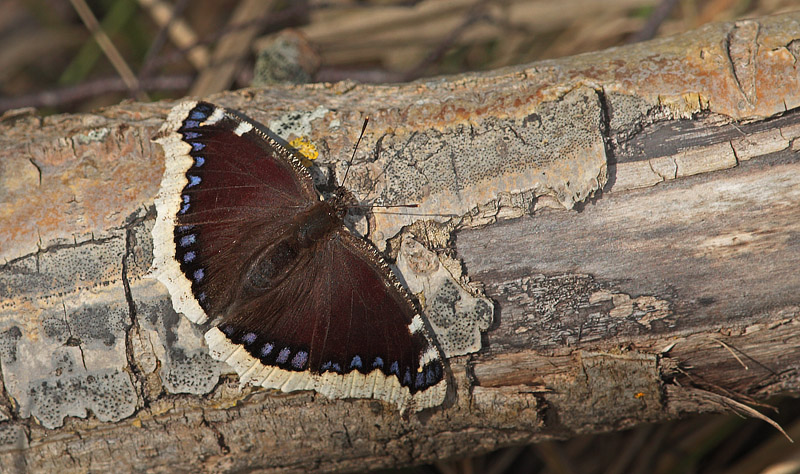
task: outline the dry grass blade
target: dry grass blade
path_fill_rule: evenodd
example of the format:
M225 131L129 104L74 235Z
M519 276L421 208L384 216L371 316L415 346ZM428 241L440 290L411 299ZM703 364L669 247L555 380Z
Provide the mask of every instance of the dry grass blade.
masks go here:
M134 92L138 100L150 100L147 96L140 88L139 82L135 75L123 57L113 44L110 39L101 28L99 23L89 7L84 0L70 0L73 6L86 26L92 34L103 52L112 64L115 69L125 83L129 91Z
M793 440L779 424L767 416L752 408L729 397L721 395L705 390L697 388L687 388L685 389L697 400L728 409L742 416L755 418L764 421L772 426L787 438L786 439L793 443Z
M192 28L182 19L178 18L172 18L173 14L173 8L169 5L159 0L138 0L141 5L148 11L155 22L162 28L167 28L167 33L175 45L179 48L186 51L186 56L193 66L198 70L202 70L207 67L209 60L209 53L208 48L198 43L199 39Z

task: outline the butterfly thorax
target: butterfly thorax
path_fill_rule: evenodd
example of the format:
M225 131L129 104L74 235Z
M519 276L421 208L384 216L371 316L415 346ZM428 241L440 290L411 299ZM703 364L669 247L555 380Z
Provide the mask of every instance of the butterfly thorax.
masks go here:
M258 290L269 290L281 282L295 266L298 258L304 250L312 248L316 243L328 238L329 234L342 227L344 218L351 207L357 205L357 201L350 191L343 187L339 187L325 199L317 202L295 216L288 231L283 234L283 238L266 248L254 259L246 273L246 282L251 289Z
M263 250L252 262L246 274L246 283L254 290L268 290L280 283L297 264L297 259L305 249L310 249L319 242L327 238L329 234L342 225L342 220L337 216L337 211L328 201L319 201L294 217L288 230L284 233L282 238Z

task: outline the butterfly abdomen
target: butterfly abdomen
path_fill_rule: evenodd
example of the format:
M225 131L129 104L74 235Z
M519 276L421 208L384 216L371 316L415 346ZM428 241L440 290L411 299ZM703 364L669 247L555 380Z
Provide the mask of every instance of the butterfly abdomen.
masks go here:
M333 208L326 202L320 201L295 217L289 230L285 233L284 238L268 247L254 259L246 273L246 283L252 290L270 290L284 280L290 272L298 263L297 259L305 249L310 249L317 242L324 239L335 229L341 225L341 220L337 217Z

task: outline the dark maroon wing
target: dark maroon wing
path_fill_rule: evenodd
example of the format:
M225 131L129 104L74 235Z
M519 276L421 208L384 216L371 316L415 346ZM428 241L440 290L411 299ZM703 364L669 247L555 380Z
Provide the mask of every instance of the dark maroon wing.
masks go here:
M428 331L405 290L374 248L342 227L331 234L330 239L319 243L314 252L305 253L288 278L270 292L236 307L220 328L231 341L242 346L264 366L274 366L287 371L309 371L314 374L335 373L343 376L354 371L367 374L377 369L386 377L395 377L412 395L438 385L443 381L444 373L441 357Z
M267 135L259 124L206 102L198 102L186 112L176 131L180 136L179 141L188 145L181 148L191 159L183 159L185 171L178 168L176 172L185 174L185 185L179 195L173 197L179 201L173 232L174 257L184 275L191 283L191 291L207 316L213 319L224 315L235 296L242 269L257 253L277 239L289 224L294 213L315 203L318 199L309 173L288 150ZM170 160L178 160L181 156L171 157L168 149L167 165L169 173Z

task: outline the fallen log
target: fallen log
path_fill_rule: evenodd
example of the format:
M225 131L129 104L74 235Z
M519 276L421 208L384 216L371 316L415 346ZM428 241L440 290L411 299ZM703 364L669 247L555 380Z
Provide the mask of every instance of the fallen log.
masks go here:
M800 166L795 139L800 135L800 77L797 72L800 17L797 13L705 27L682 35L614 49L484 73L381 86L344 83L243 90L216 95L209 100L243 111L280 133L303 136L321 151L320 167L338 175L366 114L372 122L351 170L355 195L388 203L416 203L438 242L463 263L463 273L495 302L495 322L484 335L480 352L450 359L451 388L444 406L405 416L379 401L329 400L309 392L282 394L240 386L228 367L209 358L199 328L172 311L165 288L145 276L152 260L153 202L163 170L163 151L150 141L172 103L128 103L91 114L40 117L30 110L7 112L0 120L0 381L0 465L23 470L146 470L229 471L263 469L344 471L408 465L485 452L503 446L616 429L708 411L736 410L754 416L758 400L798 392L800 279ZM381 248L420 217L375 213L368 222L369 237ZM463 217L456 226L436 226L453 213Z

